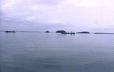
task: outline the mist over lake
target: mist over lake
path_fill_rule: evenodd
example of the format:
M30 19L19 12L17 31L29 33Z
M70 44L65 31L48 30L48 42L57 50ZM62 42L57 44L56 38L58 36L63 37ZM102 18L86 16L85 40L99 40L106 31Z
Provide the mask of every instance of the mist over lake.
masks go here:
M55 33L40 33L24 32L8 33L0 32L0 71L3 72L114 72L114 35L96 34L83 34L67 35Z

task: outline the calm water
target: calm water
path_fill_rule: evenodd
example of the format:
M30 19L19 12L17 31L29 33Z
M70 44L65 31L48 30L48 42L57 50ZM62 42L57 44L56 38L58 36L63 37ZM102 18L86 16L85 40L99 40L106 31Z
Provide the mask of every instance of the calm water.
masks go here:
M19 32L14 34L12 33L8 33L1 32L0 35L0 72L114 72L114 35L104 35L86 34L67 35L58 34L54 33L45 34L47 33L23 33Z

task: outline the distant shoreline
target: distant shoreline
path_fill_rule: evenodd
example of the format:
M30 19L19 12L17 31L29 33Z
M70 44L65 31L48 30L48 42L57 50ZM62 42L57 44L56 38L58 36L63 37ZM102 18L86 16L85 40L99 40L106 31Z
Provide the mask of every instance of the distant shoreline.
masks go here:
M114 33L106 32L99 32L89 33L91 32L87 33L75 32L77 34L114 34ZM45 33L45 31L14 31L17 32L32 32L41 33ZM1 30L0 32L6 32L2 30ZM52 33L57 33L55 32L49 32Z
M114 33L93 33L96 34L114 34Z

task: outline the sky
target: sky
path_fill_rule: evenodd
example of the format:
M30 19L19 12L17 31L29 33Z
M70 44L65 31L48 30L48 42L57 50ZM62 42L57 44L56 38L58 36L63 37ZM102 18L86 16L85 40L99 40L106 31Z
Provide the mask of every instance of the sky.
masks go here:
M71 30L113 30L114 28L114 0L0 0L1 6L0 14L1 24L1 29L7 29L24 30L43 30L47 29L52 30L60 29Z

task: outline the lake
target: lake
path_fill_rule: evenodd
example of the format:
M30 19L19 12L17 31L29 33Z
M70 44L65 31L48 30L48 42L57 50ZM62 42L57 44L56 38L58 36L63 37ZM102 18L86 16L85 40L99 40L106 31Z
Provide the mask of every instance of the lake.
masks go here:
M53 33L42 33L24 32L8 33L0 32L0 72L114 72L114 35L102 34L82 34L68 35Z

